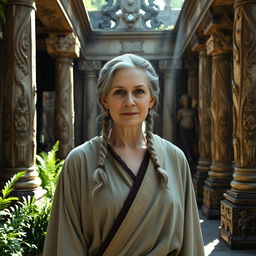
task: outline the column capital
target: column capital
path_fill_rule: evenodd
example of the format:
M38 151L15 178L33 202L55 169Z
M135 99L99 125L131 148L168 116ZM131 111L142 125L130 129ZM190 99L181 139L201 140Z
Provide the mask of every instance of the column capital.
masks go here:
M95 72L100 70L102 66L101 63L101 61L91 60L82 60L84 61L79 61L78 66L80 71L85 72Z
M164 60L160 60L159 63L159 69L160 71L164 71L177 70L182 68L182 60L180 59L168 59Z
M206 44L206 37L204 35L197 33L195 33L192 38L191 43L191 50L194 52L198 52L202 51L206 49L205 42Z
M234 3L234 8L238 7L239 5L248 4L252 3L255 4L255 0L235 0Z
M224 32L220 30L216 30L215 33L213 33L207 41L206 44L207 50L207 54L210 55L217 55L226 53L232 51L232 35L230 34L224 33Z
M47 49L48 53L53 57L63 57L74 58L78 58L80 53L80 43L77 37L74 33L53 33L49 34L49 38L46 39Z
M233 8L227 7L229 6L223 7L225 6L218 6L220 7L215 6L214 8L210 8L207 13L205 18L204 35L209 35L213 34L216 30L223 29L232 31L233 27Z

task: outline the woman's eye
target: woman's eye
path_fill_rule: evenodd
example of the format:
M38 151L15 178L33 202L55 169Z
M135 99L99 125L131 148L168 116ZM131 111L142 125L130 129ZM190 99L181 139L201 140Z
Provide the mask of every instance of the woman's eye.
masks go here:
M115 91L114 90L114 95L124 95L125 93L125 91L120 89Z
M135 94L144 94L146 92L142 89L136 89L135 92Z

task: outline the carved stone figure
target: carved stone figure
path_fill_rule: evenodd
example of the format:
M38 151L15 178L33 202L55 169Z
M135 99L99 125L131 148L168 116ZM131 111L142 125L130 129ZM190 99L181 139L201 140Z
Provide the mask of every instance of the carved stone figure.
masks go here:
M193 148L195 137L196 132L195 131L196 127L195 116L195 112L193 108L191 106L191 98L189 95L185 94L180 97L180 98L179 102L181 107L178 111L177 117L178 127L178 136L180 143L181 148L184 152L189 162L193 161L194 155Z

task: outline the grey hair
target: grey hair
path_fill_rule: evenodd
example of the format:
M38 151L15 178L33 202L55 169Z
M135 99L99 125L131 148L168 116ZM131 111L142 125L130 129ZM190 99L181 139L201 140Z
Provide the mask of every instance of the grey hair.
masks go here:
M116 71L123 68L138 68L145 71L146 76L148 79L148 84L150 91L151 95L155 98L155 104L150 110L146 119L146 131L147 147L163 188L167 188L168 177L166 173L160 166L158 158L153 145L153 136L152 132L153 128L153 116L156 112L159 102L159 78L150 62L143 58L139 56L132 54L125 54L114 58L106 63L100 71L98 80L97 85L97 90L99 103L101 104L100 99L106 97L110 89L111 85L111 81L115 72ZM94 180L96 184L93 193L99 190L107 184L107 177L106 173L104 169L104 160L107 153L107 148L106 150L108 136L109 136L111 116L109 114L107 110L105 110L102 133L102 141L101 148L99 154L97 168L94 172Z

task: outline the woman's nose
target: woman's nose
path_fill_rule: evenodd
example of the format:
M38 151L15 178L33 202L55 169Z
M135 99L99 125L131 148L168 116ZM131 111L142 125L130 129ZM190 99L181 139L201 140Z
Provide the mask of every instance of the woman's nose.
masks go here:
M132 94L127 94L127 96L125 100L125 106L133 106L135 103L134 98Z

